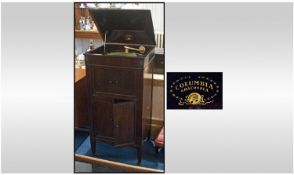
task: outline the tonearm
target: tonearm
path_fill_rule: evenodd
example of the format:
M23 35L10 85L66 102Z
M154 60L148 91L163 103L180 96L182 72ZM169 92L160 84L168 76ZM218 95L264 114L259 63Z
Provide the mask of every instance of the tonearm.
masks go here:
M144 54L146 49L145 48L144 46L140 45L138 49L136 48L130 47L128 46L124 46L125 49L125 53L129 53L129 50L132 50L137 51L142 54Z

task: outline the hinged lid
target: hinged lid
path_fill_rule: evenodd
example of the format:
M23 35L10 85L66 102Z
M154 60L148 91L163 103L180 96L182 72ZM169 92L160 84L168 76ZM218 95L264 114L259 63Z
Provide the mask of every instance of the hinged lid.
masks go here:
M105 40L105 34L106 36L106 43L122 43L133 44L152 45L156 45L155 40L154 31L151 14L150 10L140 10L110 9L89 9L90 13L100 33L101 37Z

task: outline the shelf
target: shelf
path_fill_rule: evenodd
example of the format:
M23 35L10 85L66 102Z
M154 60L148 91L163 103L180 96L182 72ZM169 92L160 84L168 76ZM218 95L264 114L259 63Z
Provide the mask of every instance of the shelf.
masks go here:
M86 38L97 39L101 38L99 32L97 31L89 31L79 30L75 30L75 38Z

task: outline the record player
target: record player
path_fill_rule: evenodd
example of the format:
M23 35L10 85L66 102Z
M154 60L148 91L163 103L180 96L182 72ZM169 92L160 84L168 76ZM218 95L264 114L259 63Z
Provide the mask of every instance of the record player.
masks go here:
M140 164L142 155L141 148L145 138L150 138L151 117L152 111L153 62L155 55L155 41L153 25L150 10L134 10L112 9L90 9L89 11L93 19L104 42L102 46L86 53L85 54L86 70L89 102L88 106L90 122L90 133L91 147L93 154L96 154L96 141L102 141L117 147L126 146L134 146L137 150L137 156L138 164ZM98 154L99 148L97 149Z

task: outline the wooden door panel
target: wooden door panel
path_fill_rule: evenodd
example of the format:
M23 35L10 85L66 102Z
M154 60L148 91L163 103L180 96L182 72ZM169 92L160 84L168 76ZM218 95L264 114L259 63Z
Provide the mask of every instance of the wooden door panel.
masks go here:
M114 103L113 108L114 128L114 132L115 142L116 146L122 146L128 144L134 143L135 133L135 102L133 101L119 100L115 100Z
M93 101L93 127L96 136L107 137L112 138L113 136L113 119L112 114L113 116L112 105L113 107L112 100L110 99L103 99L94 96L93 99L94 103Z

